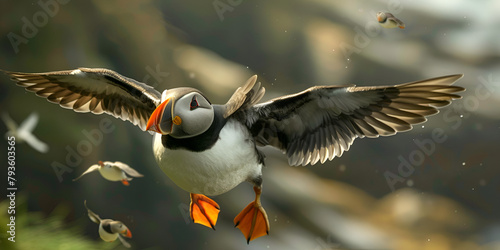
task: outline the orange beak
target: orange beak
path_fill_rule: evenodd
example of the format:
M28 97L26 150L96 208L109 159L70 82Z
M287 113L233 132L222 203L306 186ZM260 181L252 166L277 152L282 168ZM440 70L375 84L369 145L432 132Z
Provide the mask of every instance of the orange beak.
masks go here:
M162 134L168 134L171 132L172 124L172 117L174 105L173 104L174 100L170 101L170 98L159 105L154 111L151 115L146 126L146 130L156 132ZM164 128L168 128L166 132ZM164 118L164 114L167 115Z
M128 229L124 230L120 233L126 237L131 238L132 236L131 231Z

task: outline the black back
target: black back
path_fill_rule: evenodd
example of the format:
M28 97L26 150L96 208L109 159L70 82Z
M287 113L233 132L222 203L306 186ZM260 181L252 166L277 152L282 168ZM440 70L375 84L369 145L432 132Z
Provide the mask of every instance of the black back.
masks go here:
M110 234L113 234L113 231L112 233L111 228L110 221L104 221L103 220L102 225L103 230Z

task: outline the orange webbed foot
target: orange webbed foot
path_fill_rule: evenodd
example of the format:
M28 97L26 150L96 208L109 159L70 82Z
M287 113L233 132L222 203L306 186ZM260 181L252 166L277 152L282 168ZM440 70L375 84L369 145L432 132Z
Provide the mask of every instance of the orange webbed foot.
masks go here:
M193 222L209 227L215 230L215 225L217 221L220 210L219 206L216 202L204 195L191 193L190 215Z
M123 185L128 186L131 184L125 179L122 179L121 181Z
M251 241L262 236L269 234L269 230L270 228L268 219L267 214L264 209L261 205L260 200L260 195L261 189L257 187L253 187L256 193L256 199L245 207L234 219L235 226L241 231L247 240L247 244Z

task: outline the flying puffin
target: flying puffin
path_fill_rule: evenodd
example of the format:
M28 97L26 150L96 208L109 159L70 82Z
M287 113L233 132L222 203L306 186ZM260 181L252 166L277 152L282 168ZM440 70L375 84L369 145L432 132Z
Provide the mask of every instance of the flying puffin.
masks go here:
M129 121L145 131L153 131L153 150L156 161L165 174L177 185L191 194L190 214L193 221L214 229L220 208L216 202L207 197L225 193L245 181L254 185L255 199L234 218L235 226L239 228L248 242L269 233L269 223L267 215L260 202L264 156L256 147L270 145L282 150L286 154L289 164L295 166L313 164L330 160L348 150L355 138L387 136L412 129L412 125L426 121L426 116L438 113L437 108L450 104L452 100L462 98L455 93L466 90L462 87L450 86L464 75L458 74L391 86L357 87L353 85L335 86L314 86L302 92L277 98L263 103L258 103L266 91L257 81L257 76L252 76L242 87L238 88L226 104L220 105L211 104L207 97L197 89L184 87L165 90L161 93L147 85L107 69L93 68L81 68L73 70L39 73L6 72L17 84L62 107L80 112L105 113Z
M133 179L127 176L128 175L134 177L143 177L143 175L137 172L137 171L126 164L118 161L116 162L111 162L107 161L103 162L98 160L98 164L95 164L90 167L83 173L78 177L72 180L75 181L79 179L86 174L95 171L99 171L102 177L110 181L121 181L123 185L130 186L129 182Z
M6 113L2 113L2 118L8 130L6 134L7 137L14 136L19 144L20 143L25 142L33 148L38 151L42 153L47 153L50 147L45 143L37 138L33 133L33 131L38 123L39 117L37 113L33 112L22 122L19 127L14 120Z
M131 238L132 235L129 229L122 222L109 219L102 219L96 214L88 208L86 204L86 199L84 203L86 210L87 208L88 215L91 220L99 225L99 234L101 239L107 242L112 242L119 238L122 243L125 247L130 248L131 246L123 237Z
M400 20L393 15L394 14L382 12L378 12L377 15L377 19L380 25L385 28L393 28L400 27L398 28L403 29L405 28L405 24Z

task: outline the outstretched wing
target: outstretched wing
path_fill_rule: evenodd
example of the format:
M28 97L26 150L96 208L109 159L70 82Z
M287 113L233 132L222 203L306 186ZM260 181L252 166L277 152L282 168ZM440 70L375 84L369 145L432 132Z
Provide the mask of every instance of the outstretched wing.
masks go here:
M17 133L18 127L18 126L12 118L6 113L2 113L1 117L5 124L8 130L12 133Z
M107 113L123 120L127 120L138 126L145 131L147 122L151 114L160 103L161 95L157 90L145 84L123 76L111 70L98 68L80 68L75 70L59 71L43 73L31 73L9 72L5 71L18 85L24 87L29 91L33 92L53 103L57 103L64 108L72 109L77 112L91 112L95 114Z
M124 246L124 247L129 248L131 247L130 243L129 243L123 238L124 237L120 235L122 234L118 234L118 237L121 242Z
M258 76L255 75L250 78L247 81L242 87L239 87L225 105L226 109L224 114L224 118L226 118L234 113L239 110L244 110L250 107L256 103L262 98L265 93L265 88L261 87L260 82L256 82Z
M123 171L130 176L135 177L143 177L143 175L138 172L137 171L126 164L118 161L117 162L111 163L111 164L116 166L122 170Z
M84 202L85 207L87 210L88 215L92 222L93 221L95 223L100 224L101 220L101 218L96 214L89 209L86 204L86 199Z
M395 17L395 16L390 13L385 13L388 19L388 21L392 23L402 29L406 28L405 27L405 24L399 19Z
M73 180L73 181L77 181L79 179L83 176L91 172L98 170L100 166L96 164L95 164L90 167L83 173L78 177L74 179Z
M49 150L49 146L45 143L38 139L34 134L27 132L23 133L20 133L26 143L36 150L42 153L47 153Z
M19 130L22 130L31 133L37 125L39 118L38 114L36 112L32 112L21 124L19 127Z
M465 91L464 87L450 86L464 75L447 76L392 86L370 87L340 86L328 86L314 87L300 93L279 98L252 107L254 112L247 121L258 145L269 145L282 149L287 155L290 165L304 165L331 160L336 156L340 157L344 151L348 150L355 138L386 136L412 129L412 124L417 124L426 121L426 116L438 113L437 108L450 104L451 100L462 98L456 92Z

